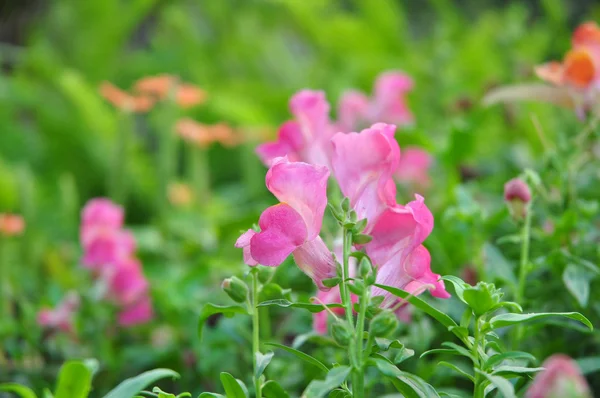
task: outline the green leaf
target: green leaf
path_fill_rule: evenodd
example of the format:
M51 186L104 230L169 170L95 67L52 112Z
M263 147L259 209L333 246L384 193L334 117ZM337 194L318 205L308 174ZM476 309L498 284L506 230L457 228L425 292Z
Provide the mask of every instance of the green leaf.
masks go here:
M496 367L492 373L493 375L510 376L534 373L544 370L545 369L541 367L535 368L524 367L520 366L501 365Z
M582 267L570 263L565 269L562 276L563 281L567 289L582 307L586 307L588 303L590 290L590 282L595 276L594 274Z
M169 369L164 369L160 368L142 373L139 375L125 380L103 397L106 398L130 398L137 394L144 389L158 380L169 377L175 379L180 377L178 373Z
M375 338L375 343L373 347L375 349L378 351L387 351L392 348L398 349L402 349L404 348L404 344L397 340L391 340L383 338Z
M246 394L237 379L236 379L230 374L226 372L220 372L220 379L226 394L227 398L247 398Z
M58 377L57 386L54 395L55 398L86 398L91 388L92 373L88 367L83 362L77 361L67 361L61 368Z
M325 306L320 304L300 303L293 303L288 300L284 299L277 299L275 300L270 300L262 302L258 304L259 307L264 306L277 306L285 308L291 307L294 308L300 308L305 309L313 313L317 313L325 310ZM343 308L342 304L335 303L331 304L325 305L329 308Z
M461 301L466 304L467 304L463 296L464 290L471 287L472 286L465 282L460 278L456 276L451 275L447 275L441 277L442 280L450 282L454 286L456 294Z
M457 355L462 355L455 350L451 349L432 349L422 353L419 358L422 358L428 355L434 354L438 354Z
M29 388L25 386L15 383L2 383L0 386L0 392L10 392L14 393L18 395L22 398L37 398L36 394Z
M460 368L456 365L445 361L441 361L437 363L439 365L447 367L451 369L470 380L474 383L475 379L474 376L468 373L464 370Z
M256 352L255 356L256 366L257 364L256 369L255 378L259 378L263 373L266 367L267 367L274 355L274 353L273 352L269 352L263 355L262 353L258 352Z
M419 309L423 311L435 319L447 328L454 327L458 326L454 320L444 313L438 310L419 298L412 295L400 289L384 285L378 284L374 285L396 296L406 300L414 306Z
M317 359L305 353L290 347L276 343L264 343L268 346L271 346L282 349L309 363L319 368L326 373L330 372L329 370L326 365L325 365Z
M352 398L352 395L345 390L341 389L335 389L329 394L328 398Z
M161 389L158 387L154 387L152 390L152 392L158 394L158 398L178 398L173 394L165 392Z
M54 396L51 391L48 390L50 389L45 388L43 391L43 398L54 398Z
M493 330L504 327L511 326L531 321L544 320L549 318L560 317L572 319L580 322L587 326L591 330L593 330L593 326L589 320L581 314L576 312L570 312L568 313L541 313L519 314L503 314L493 317L489 322L490 326Z
M315 380L311 381L301 396L303 398L320 398L325 396L328 392L341 385L347 378L350 373L351 369L349 366L339 366L331 369L327 374L325 380Z
M450 342L444 342L443 341L442 346L447 347L454 350L463 356L466 357L470 359L474 362L476 362L476 360L469 351L465 348L454 343Z
M269 380L262 387L262 395L266 398L289 398L289 394L280 386L280 384L273 380Z
M204 392L200 394L198 398L227 398L226 396L216 393L208 392Z
M227 317L231 317L237 314L249 314L246 308L242 306L237 305L233 305L225 306L208 303L202 309L200 313L200 317L198 322L197 331L199 340L202 340L203 327L207 319L211 316L215 314L222 314Z
M530 362L535 363L537 359L532 355L526 352L516 351L510 351L504 353L496 354L488 358L483 367L486 370L490 370L497 365L508 359L519 360L526 360Z
M484 372L482 372L476 369L477 372L483 374L492 384L486 388L484 392L484 397L495 388L499 391L501 397L506 398L517 398L515 394L514 388L511 382L499 376L490 375Z
M395 387L407 398L424 398L439 397L436 391L433 387L417 376L406 372L402 371L392 364L384 357L376 353L373 357L369 358L367 364L376 367L381 373L390 378Z
M406 348L403 348L394 356L393 361L394 364L398 365L408 359L414 356L415 352L411 349L409 349L405 347Z

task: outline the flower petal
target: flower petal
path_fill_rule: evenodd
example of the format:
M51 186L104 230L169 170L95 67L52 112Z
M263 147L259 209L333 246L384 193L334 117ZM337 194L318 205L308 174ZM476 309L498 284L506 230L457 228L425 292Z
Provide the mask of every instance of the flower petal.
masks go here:
M282 203L268 208L261 214L259 221L261 232L255 234L250 239L250 253L252 258L259 263L266 266L279 266L295 249L306 241L307 231L305 223L303 219L299 213L287 204Z
M338 128L343 132L349 132L359 128L361 123L365 121L368 116L369 108L369 98L364 93L353 90L348 90L342 94L338 104Z
M326 167L312 165L300 162L289 162L287 158L278 158L266 174L266 186L276 196L278 200L290 206L302 217L306 226L307 235L306 240L314 240L321 230L323 216L327 202L327 181L330 173Z
M258 265L258 263L252 256L250 250L250 245L251 239L256 233L256 231L250 229L239 237L235 244L235 248L243 248L243 253L244 263L248 265L253 266Z
M408 182L415 183L421 186L428 186L429 178L428 172L432 162L432 156L425 151L419 148L412 147L412 148L403 149L397 171L395 175L398 180Z
M397 168L400 156L400 149L394 138L395 126L379 123L359 133L337 134L332 139L334 149L332 159L333 170L343 194L350 199L351 207L357 212L359 219L367 218L370 226L385 208L395 203L395 188L389 182L393 173Z
M132 326L145 323L152 319L153 315L153 310L151 301L149 296L146 295L138 301L120 312L118 319L119 324L123 326Z
M290 161L299 161L300 157L299 152L302 148L304 144L301 129L298 123L294 121L288 121L281 126L278 133L278 139L273 142L268 142L260 145L255 149L258 155L266 166L271 166L275 158L287 156Z
M293 256L296 263L301 270L312 279L320 290L327 291L331 289L326 287L322 283L323 279L333 278L337 274L335 261L333 255L319 235L314 239L306 242L293 251Z

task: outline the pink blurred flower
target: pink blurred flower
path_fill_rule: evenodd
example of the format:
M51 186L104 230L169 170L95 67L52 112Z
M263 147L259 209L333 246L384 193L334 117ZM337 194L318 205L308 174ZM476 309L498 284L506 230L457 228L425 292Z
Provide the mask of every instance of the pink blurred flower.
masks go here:
M405 96L413 87L413 80L407 75L398 71L389 71L381 74L376 80L372 99L357 90L350 90L343 93L338 105L338 129L345 132L353 131L374 123L381 122L402 125L412 123L413 117L405 101Z
M329 166L330 140L334 132L334 128L329 119L330 104L325 100L325 95L322 91L302 90L295 94L290 101L290 110L294 116L294 120L286 122L280 127L277 140L259 145L256 150L262 161L268 166L272 165L273 160L279 157L287 156L290 161L300 161L316 165Z
M122 207L105 198L97 198L89 200L82 211L82 231L89 227L97 228L98 227L103 227L109 229L117 229L122 228L124 220L124 212Z
M0 235L9 236L17 236L22 234L25 228L25 222L22 216L16 214L4 213L0 213Z
M504 186L504 199L509 202L514 201L519 201L523 203L528 203L531 199L531 192L529 186L522 180L518 178L515 178L508 181Z
M290 254L293 254L300 268L313 279L320 289L327 290L322 284L322 279L335 276L335 263L331 254L319 236L324 212L327 202L326 190L329 173L327 167L298 162L291 162L286 158L277 158L273 163L266 176L266 186L281 203L267 208L259 218L260 233L250 230L240 236L235 246L244 250L244 261L249 265L279 266Z
M88 238L87 243L83 242L84 255L82 261L83 265L88 268L100 271L121 259L131 257L135 251L136 245L135 240L131 232L124 230L115 230L99 227L99 228L87 230L86 237Z
M107 277L108 281L108 285L107 298L122 306L128 306L138 301L143 296L147 295L148 291L149 285L143 273L141 263L135 258L120 259L108 273Z
M398 181L411 184L422 189L428 187L430 183L429 169L430 169L433 159L431 155L422 149L414 147L410 147L402 150L399 164L395 176Z
M40 326L60 331L74 335L73 317L80 305L80 298L76 292L69 292L63 299L54 309L48 308L43 309L38 312L37 322Z
M136 302L123 308L118 317L118 321L121 326L127 327L136 325L146 323L152 319L154 315L151 301L149 295L144 295Z
M591 398L591 393L586 381L576 363L572 359L565 355L561 354L555 354L546 360L542 365L545 369L536 376L526 393L526 398Z

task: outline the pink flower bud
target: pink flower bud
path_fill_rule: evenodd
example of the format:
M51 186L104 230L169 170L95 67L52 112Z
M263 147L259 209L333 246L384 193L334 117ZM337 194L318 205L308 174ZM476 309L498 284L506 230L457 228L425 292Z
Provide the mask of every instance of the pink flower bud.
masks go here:
M547 359L542 365L545 369L537 375L527 391L526 398L561 398L565 397L574 398L591 398L591 393L586 381L576 363L572 359L565 355L561 354L556 354Z
M518 178L514 178L507 182L504 187L504 196L505 200L511 202L516 200L524 203L528 203L531 199L531 192L527 184L522 180Z

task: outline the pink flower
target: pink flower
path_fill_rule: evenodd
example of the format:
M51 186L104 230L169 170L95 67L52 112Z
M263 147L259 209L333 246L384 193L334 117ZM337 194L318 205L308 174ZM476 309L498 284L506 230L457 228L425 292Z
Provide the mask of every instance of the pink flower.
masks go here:
M250 230L240 236L235 246L244 250L244 261L251 266L258 264L269 266L279 266L292 252L301 269L312 278L320 289L327 290L322 284L322 279L335 276L335 263L331 254L319 236L327 200L326 192L329 173L327 167L298 162L291 162L286 158L277 158L273 163L266 176L266 186L281 203L268 208L261 214L259 221L260 233Z
M389 71L381 74L375 82L374 93L372 99L358 91L350 90L342 94L338 107L338 128L342 131L352 131L373 123L380 122L402 125L410 124L413 120L413 116L405 103L405 96L413 87L413 82L410 77L398 71Z
M410 148L403 149L395 176L398 181L413 184L419 187L424 188L430 184L430 178L428 173L433 160L431 155L422 149L414 147L408 147Z
M319 304L336 304L341 303L340 288L336 286L328 291L319 291L316 296L318 300L314 303ZM313 330L319 334L327 334L329 313L326 309L320 312L313 314ZM345 312L343 308L331 308L330 310L335 314L343 318ZM357 296L352 295L353 302L357 302Z
M118 319L119 325L127 327L145 323L151 320L153 316L153 310L151 302L149 296L145 295L134 303L130 305L125 307L120 313Z
M25 222L23 217L19 215L15 214L5 213L0 213L0 235L6 236L8 237L13 236L17 236L22 234L25 228Z
M561 354L555 354L546 360L542 365L545 369L536 376L526 393L526 398L561 398L565 397L574 398L591 398L591 393L586 381L577 365L572 359L565 355Z
M333 138L332 168L343 195L349 198L351 207L356 211L359 219L367 218L369 225L366 230L366 234L384 209L395 204L396 187L391 177L398 167L400 156L400 150L394 138L395 126L381 123L377 123L359 133L338 133Z
M100 270L122 259L132 256L135 251L136 245L135 239L129 231L106 229L101 227L96 229L89 229L86 234L88 241L83 243L84 253L82 261L84 266L91 269Z
M256 150L262 161L268 166L272 165L273 160L279 157L287 156L290 161L303 161L311 164L328 166L331 148L329 140L333 134L334 128L329 119L330 104L325 100L325 94L321 91L302 90L294 95L290 101L290 110L296 119L285 123L280 127L277 141L259 145Z
M107 277L108 281L108 290L107 294L109 299L122 306L127 306L139 301L140 297L147 295L149 285L143 273L141 263L135 258L120 259L108 273Z
M75 292L69 292L63 299L54 309L46 308L39 311L37 318L37 323L41 326L52 329L55 329L67 333L72 334L74 333L73 316L78 309L80 304L80 300L78 294Z
M433 229L433 216L420 196L405 206L396 204L395 193L395 185L391 177L397 170L401 151L393 137L395 126L379 123L359 133L336 134L333 139L334 148L332 162L334 173L343 194L349 198L351 207L357 212L359 218L367 218L368 222L365 232L372 236L372 241L364 246L366 252L378 268L377 282L402 289L414 294L419 294L428 288L434 296L442 298L449 297L439 276L431 271L429 251L421 245ZM391 306L396 299L388 293L379 289L373 289L373 295L381 294L385 296L384 306Z
M515 178L508 181L504 186L504 196L505 200L510 202L515 200L524 203L528 203L531 199L531 192L528 185L522 180L518 178Z
M86 229L86 227L103 227L111 229L117 229L122 228L124 219L124 212L122 207L113 203L113 202L106 198L95 198L88 201L82 212L82 229Z

